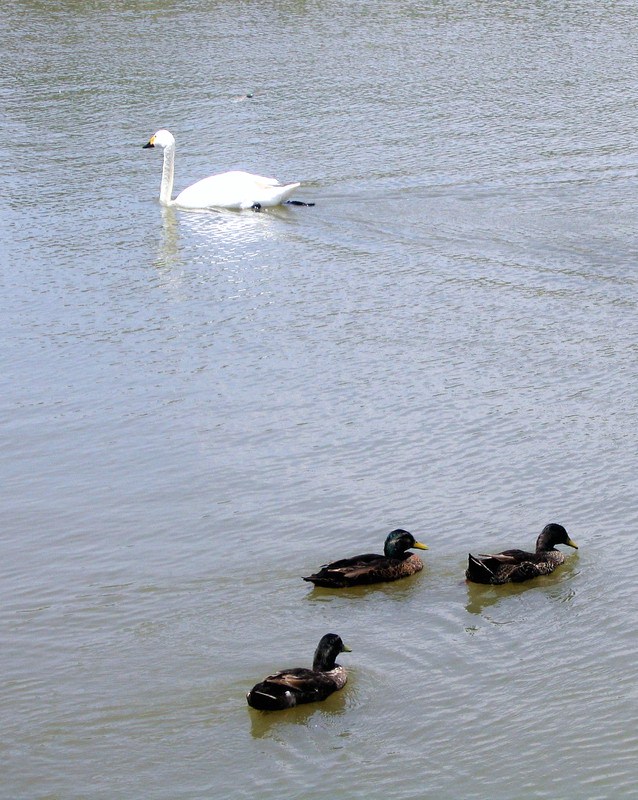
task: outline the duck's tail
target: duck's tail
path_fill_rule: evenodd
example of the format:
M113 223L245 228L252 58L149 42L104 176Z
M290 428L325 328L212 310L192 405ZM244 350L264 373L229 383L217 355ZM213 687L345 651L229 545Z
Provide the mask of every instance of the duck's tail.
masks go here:
M296 705L296 696L284 686L264 681L254 686L246 696L248 704L255 709L271 711L274 710L280 710L292 707Z
M491 583L494 576L493 572L484 561L474 556L470 553L468 556L468 566L466 570L466 578L471 581L481 583Z
M305 581L310 582L317 586L325 588L343 588L349 585L340 574L335 575L328 573L322 572L302 578Z

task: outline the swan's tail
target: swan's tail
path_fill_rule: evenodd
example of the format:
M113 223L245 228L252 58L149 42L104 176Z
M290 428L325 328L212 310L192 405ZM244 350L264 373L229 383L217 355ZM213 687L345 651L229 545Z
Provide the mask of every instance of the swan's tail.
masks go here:
M287 202L289 198L301 184L299 182L291 184L272 187L272 196L267 203L272 201L273 205L281 204ZM262 206L267 204L262 202Z
M285 203L294 192L301 184L299 182L291 184L283 185L275 183L267 184L264 182L251 200L243 203L240 207L244 209L251 208L257 211L261 209L276 206Z

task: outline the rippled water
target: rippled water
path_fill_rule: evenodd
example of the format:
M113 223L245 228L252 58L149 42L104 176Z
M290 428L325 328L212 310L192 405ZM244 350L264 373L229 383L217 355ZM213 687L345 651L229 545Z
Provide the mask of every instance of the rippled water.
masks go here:
M635 636L637 316L635 81L638 11L633 3L323 2L60 2L17 3L2 8L2 270L2 536L0 630L3 659L2 787L6 798L369 798L434 800L633 798L638 754ZM299 196L317 205L260 213L182 213L159 208L160 155L140 147L159 126L177 136L176 190L216 170L243 168L305 183ZM350 669L347 687L324 703L269 716L247 709L244 691L274 668L309 664L317 641L328 629L338 632L354 651L339 660ZM310 588L299 578L331 558L380 548L389 529L404 526L429 545L424 571L411 580L339 594ZM468 552L531 545L544 523L561 521L581 547L558 572L524 587L467 586L462 577Z

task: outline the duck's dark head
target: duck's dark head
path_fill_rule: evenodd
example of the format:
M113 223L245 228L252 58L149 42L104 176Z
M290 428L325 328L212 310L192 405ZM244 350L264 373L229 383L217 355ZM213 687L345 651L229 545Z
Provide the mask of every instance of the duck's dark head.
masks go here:
M566 530L562 525L555 523L549 523L543 530L537 539L536 548L537 551L542 551L554 549L556 545L563 544L578 549L578 545L570 538Z
M393 558L401 558L406 550L413 548L424 550L429 549L426 545L417 541L412 534L405 530L401 529L396 529L391 532L386 539L384 547L384 553L386 557Z
M332 670L335 666L335 662L338 655L343 652L351 652L351 648L344 644L341 638L337 635L329 632L322 637L315 651L313 663L313 670L318 671L327 671Z

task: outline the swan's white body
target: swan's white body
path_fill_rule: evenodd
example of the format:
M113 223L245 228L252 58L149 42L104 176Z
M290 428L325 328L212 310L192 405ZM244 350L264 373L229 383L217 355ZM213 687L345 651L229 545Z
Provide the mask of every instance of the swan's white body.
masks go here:
M174 206L189 209L223 208L232 209L249 209L255 207L267 207L279 205L287 200L300 185L300 183L282 184L276 179L255 175L241 171L234 171L213 175L196 182L179 193L175 199L171 199L174 177L175 139L168 130L159 130L150 139L145 148L158 146L163 148L163 168L159 202L165 206Z

